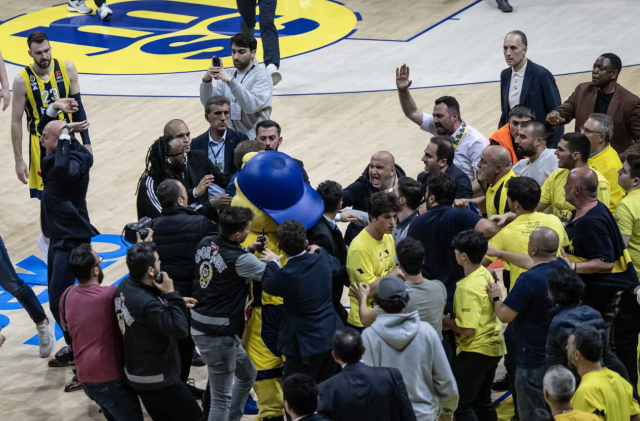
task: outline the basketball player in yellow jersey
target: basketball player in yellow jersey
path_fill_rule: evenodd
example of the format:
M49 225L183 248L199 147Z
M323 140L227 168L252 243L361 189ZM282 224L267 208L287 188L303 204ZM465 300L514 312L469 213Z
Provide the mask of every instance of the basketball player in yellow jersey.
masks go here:
M85 121L87 118L81 101L78 74L74 64L69 61L52 59L51 48L47 35L42 32L35 32L29 35L27 42L29 48L28 53L34 60L33 64L22 70L13 82L13 95L11 133L14 154L16 174L19 180L29 185L31 198L41 198L43 186L42 179L39 173L41 158L45 155L39 141L42 129L39 125L41 118L52 103L61 98L74 98L78 105L78 110L74 114L64 113L58 114L58 119L69 121ZM23 115L26 111L27 117L27 127L29 134L29 166L24 162L22 151L22 142L23 136L22 125ZM81 133L83 144L91 152L90 140L88 130ZM46 238L38 238L38 244L43 252L45 260L48 247Z

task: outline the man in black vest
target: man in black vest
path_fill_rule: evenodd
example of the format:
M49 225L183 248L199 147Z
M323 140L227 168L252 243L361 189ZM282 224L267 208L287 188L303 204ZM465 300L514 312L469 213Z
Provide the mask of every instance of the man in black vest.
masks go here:
M254 243L248 249L241 246L249 234L254 212L247 208L232 206L221 211L219 218L219 234L203 238L198 247L195 257L196 271L194 278L194 297L198 302L191 312L191 331L193 339L208 367L211 398L209 421L223 420L238 421L242 418L244 406L257 374L256 368L245 351L240 340L243 334L245 315L244 310L249 291L248 278L260 282L266 265L253 255L259 243Z

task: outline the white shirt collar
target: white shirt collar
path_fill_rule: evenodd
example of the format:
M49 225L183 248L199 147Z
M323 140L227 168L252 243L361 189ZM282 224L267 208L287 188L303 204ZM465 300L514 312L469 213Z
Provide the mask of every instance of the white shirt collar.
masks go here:
M304 254L308 252L305 250L302 251L302 252L296 255L288 257L288 260L298 257L302 256Z
M522 78L524 78L526 69L528 62L526 58L525 59L525 63L521 69L517 72L514 71L512 67L512 77L517 75L518 76Z
M225 130L225 131L220 141L221 142L217 142L212 138L211 133L211 129L208 130L209 143L213 143L214 145L218 145L224 141L225 141L226 137L227 130Z

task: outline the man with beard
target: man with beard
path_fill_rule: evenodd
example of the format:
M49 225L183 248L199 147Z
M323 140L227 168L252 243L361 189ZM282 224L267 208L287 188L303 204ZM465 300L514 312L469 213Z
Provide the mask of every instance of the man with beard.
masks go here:
M424 151L422 161L424 164L424 172L419 174L417 180L422 183L424 189L431 178L438 174L448 174L457 184L456 199L471 198L473 195L471 183L465 173L455 166L454 162L454 149L450 137L446 136L433 136Z
M558 168L558 158L555 154L555 149L548 149L546 145L547 132L544 124L537 121L522 122L515 138L518 153L528 157L517 162L512 169L516 175L530 177L536 180L541 187L550 174Z
M187 155L183 141L172 136L162 136L154 142L147 153L146 168L139 180L137 192L137 211L139 219L146 217L155 218L161 216L162 208L157 196L157 189L162 182L167 179L174 179L187 182L187 178L195 179L202 176L201 181L193 188L194 183L184 183L187 188L188 204L193 206L197 212L212 219L216 209L221 209L230 205L231 197L220 194L209 200L207 188L213 182L224 186L226 179L212 165L208 167L213 172L217 171L218 177L210 173L187 177L183 174L187 160ZM204 153L197 151L205 158ZM192 162L192 168L197 167Z
M518 151L516 141L518 131L522 123L535 120L535 114L528 108L522 105L516 105L511 110L508 115L507 123L502 126L489 137L489 141L491 145L501 145L508 149L511 155L511 160L512 164L516 164L520 160L525 157Z
M69 265L74 275L78 280L78 284L67 289L60 299L62 327L72 337L78 379L81 383L87 395L99 405L105 417L109 420L123 421L127 420L142 421L143 417L137 395L128 385L123 377L122 342L119 332L113 303L116 286L101 286L104 276L101 266L102 257L98 256L89 244L83 244L72 252L69 261Z
M239 33L230 38L230 43L235 71L228 73L221 63L219 67L210 66L202 79L200 90L200 99L203 107L212 96L226 96L231 102L229 127L247 135L251 139L256 137L255 127L258 122L269 119L272 108L272 94L273 86L269 74L266 70L256 66L254 62L257 46L257 41L251 34Z
M404 63L396 72L396 84L401 106L405 116L418 125L423 130L435 135L441 135L450 136L455 150L454 164L466 174L471 181L475 180L475 169L479 162L482 151L489 145L489 141L476 129L468 125L462 120L458 101L454 97L446 96L436 99L432 116L418 109L409 91L411 84L409 67Z
M608 114L613 120L613 135L610 141L611 145L618 153L622 153L635 141L640 140L640 98L616 83L623 65L618 55L607 53L602 55L595 61L592 72L592 81L579 84L569 98L561 105L547 115L547 122L553 126L565 125L575 118L575 131L579 131L592 113Z
M278 151L283 141L283 137L281 135L281 128L279 124L272 120L264 120L266 121L261 121L256 125L255 138L257 140L265 145L265 150L270 151L268 150ZM310 182L302 161L292 158L297 163L301 170L304 183L310 184Z

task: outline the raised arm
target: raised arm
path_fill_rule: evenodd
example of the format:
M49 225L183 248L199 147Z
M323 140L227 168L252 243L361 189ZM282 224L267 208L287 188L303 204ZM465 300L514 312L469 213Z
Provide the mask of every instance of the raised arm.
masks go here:
M418 125L421 126L423 121L423 112L417 108L416 104L408 90L412 83L413 82L409 79L410 73L410 69L405 63L401 67L396 69L396 83L401 107L405 116Z

